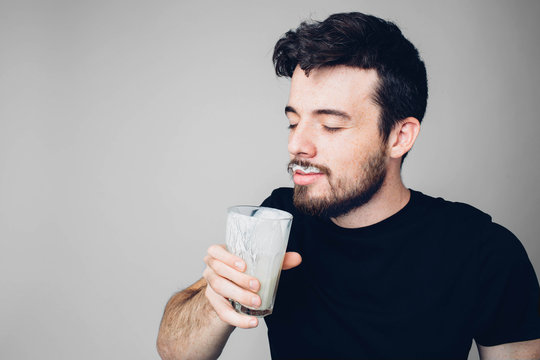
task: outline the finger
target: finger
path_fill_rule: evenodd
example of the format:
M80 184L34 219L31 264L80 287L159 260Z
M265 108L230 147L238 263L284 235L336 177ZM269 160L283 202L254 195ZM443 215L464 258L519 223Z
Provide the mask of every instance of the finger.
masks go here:
M233 254L226 250L226 246L222 244L218 245L213 245L208 248L208 255L217 259L228 265L237 269L240 271L245 271L245 262L239 257Z
M218 275L227 279L244 288L255 292L259 290L260 284L258 280L252 276L246 274L237 270L218 260L208 255L205 258L205 263Z
M302 258L300 254L296 252L287 252L284 257L282 269L287 270L293 268L297 266L302 262Z
M257 294L242 288L229 280L216 274L211 268L206 268L203 274L209 286L218 294L227 299L232 299L246 306L255 307L259 307L261 304L261 299Z
M253 328L258 326L258 319L254 317L237 313L233 308L229 301L215 292L209 285L206 289L205 294L208 300L218 315L221 320L231 325L238 327L247 329L249 328Z

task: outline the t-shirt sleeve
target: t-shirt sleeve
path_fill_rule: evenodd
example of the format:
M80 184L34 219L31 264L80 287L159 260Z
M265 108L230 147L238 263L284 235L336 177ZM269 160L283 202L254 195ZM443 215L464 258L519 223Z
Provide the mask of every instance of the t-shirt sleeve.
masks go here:
M474 336L476 343L485 346L493 346L506 343L530 340L540 338L540 290L538 280L533 267L521 242L507 229L493 222L481 243L479 254L479 270L477 300L477 324Z

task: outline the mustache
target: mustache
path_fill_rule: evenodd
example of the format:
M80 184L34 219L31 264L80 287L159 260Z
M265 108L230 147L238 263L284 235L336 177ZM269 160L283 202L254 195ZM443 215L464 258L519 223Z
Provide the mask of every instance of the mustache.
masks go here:
M287 170L292 176L292 169L293 165L297 165L306 168L311 166L315 167L321 171L321 173L322 173L328 176L332 173L331 172L329 168L323 165L315 164L303 159L293 159L288 163Z

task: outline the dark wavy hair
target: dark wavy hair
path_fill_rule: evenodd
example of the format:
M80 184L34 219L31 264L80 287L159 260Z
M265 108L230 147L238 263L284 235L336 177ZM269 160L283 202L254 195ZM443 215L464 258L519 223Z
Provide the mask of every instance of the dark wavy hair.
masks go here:
M312 69L342 65L366 69L376 69L379 81L373 96L373 101L381 107L381 115L379 122L379 129L383 140L387 141L390 133L395 124L407 117L414 117L421 122L425 113L428 94L426 69L415 46L405 38L399 28L393 23L374 16L357 12L333 14L321 22L302 22L299 27L284 34L274 46L273 61L277 76L291 77L297 65L308 75Z

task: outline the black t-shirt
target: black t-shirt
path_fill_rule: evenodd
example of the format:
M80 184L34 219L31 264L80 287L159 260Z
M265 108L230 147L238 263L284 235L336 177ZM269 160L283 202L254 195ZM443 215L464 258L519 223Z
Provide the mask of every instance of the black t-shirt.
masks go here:
M540 338L540 290L535 272L521 243L510 231L492 222L490 216L468 205L430 197L412 190L410 202L397 213L374 225L353 229L341 228L329 220L308 216L297 211L292 204L292 188L279 188L262 205L288 211L294 215L287 251L298 251L304 260L298 267L282 272L272 316L265 316L272 358L280 359L467 359L473 338L480 345L488 346Z

